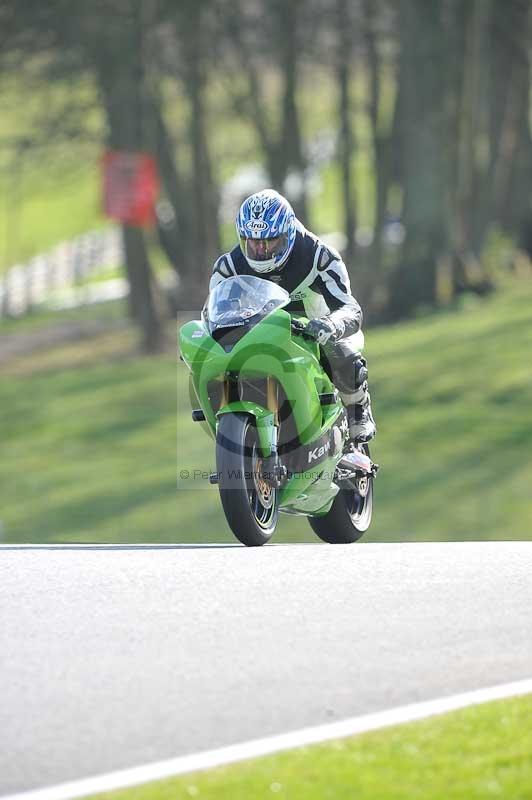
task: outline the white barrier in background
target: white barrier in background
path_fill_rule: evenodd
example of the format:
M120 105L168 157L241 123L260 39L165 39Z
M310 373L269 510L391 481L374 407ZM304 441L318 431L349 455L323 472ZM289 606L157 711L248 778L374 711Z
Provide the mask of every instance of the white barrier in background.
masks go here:
M120 227L108 227L101 230L90 231L71 240L62 242L47 253L36 256L27 263L11 267L0 280L0 317L7 316L16 317L28 312L31 308L49 298L54 291L78 286L99 268L116 268L123 264L123 247Z

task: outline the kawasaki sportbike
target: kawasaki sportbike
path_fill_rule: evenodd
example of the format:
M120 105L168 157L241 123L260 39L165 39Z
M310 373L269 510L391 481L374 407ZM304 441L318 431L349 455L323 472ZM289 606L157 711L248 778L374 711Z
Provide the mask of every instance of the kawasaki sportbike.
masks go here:
M221 281L209 295L200 320L186 323L180 330L180 356L191 372L193 393L198 402L192 413L193 419L206 425L216 440L216 470L210 481L217 484L226 518L235 536L248 547L265 544L274 532L280 512L307 516L312 529L327 543L354 543L370 525L373 501L373 481L378 467L371 462L367 445L355 446L349 441L346 411L330 378L327 365L321 362L319 345L305 336L306 318L290 316L283 308L291 301L288 293L272 282L254 276L237 276Z

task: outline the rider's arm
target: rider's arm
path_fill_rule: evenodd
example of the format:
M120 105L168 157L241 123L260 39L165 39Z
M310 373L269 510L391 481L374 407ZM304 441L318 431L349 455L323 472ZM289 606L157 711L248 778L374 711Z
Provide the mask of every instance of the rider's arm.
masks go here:
M339 254L331 248L323 246L319 259L318 274L321 291L330 311L327 317L335 327L334 339L339 339L356 333L362 327L362 311L360 305L352 295L349 278L345 264Z

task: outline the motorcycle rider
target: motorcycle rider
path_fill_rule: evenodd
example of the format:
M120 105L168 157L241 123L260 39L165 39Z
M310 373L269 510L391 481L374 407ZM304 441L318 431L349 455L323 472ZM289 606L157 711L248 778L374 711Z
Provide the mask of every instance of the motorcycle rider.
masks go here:
M367 442L375 436L376 428L372 415L366 361L360 353L360 337L355 337L362 325L362 309L351 293L347 269L339 253L305 228L295 215L290 203L275 190L267 189L253 194L243 201L235 221L239 243L231 251L220 256L214 264L210 285L210 291L222 280L235 275L254 275L277 283L290 294L291 302L286 308L289 313L305 315L310 320L306 330L320 345L330 367L333 380L347 409L351 439L357 444Z

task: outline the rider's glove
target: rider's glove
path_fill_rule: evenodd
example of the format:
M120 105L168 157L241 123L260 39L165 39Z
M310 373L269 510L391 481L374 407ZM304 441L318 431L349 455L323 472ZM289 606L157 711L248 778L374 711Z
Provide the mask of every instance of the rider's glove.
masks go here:
M322 346L326 344L336 333L336 328L330 319L325 317L310 320L305 331L307 335L312 337Z

